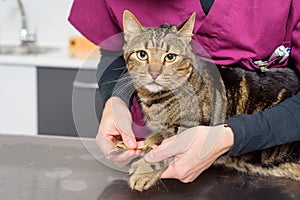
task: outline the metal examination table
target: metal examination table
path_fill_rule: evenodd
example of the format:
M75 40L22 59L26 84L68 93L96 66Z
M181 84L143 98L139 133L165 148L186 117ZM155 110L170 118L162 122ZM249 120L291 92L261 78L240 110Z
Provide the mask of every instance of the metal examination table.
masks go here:
M70 199L87 200L123 200L146 199L167 199L171 200L175 199L218 200L224 199L229 200L245 200L260 199L283 200L300 199L300 182L288 179L271 177L267 178L243 175L223 169L216 168L212 168L203 173L194 183L184 184L176 180L164 180L156 186L147 191L142 193L131 190L127 184L127 173L110 168L104 163L100 162L102 155L99 153L94 139L70 138L64 137L30 136L18 136L0 135L0 199L9 200L66 200Z

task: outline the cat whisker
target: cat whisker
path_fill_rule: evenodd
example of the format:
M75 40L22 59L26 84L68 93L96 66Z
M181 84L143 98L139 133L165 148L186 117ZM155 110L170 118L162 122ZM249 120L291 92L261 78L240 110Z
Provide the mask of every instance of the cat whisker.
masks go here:
M108 81L101 84L108 84L116 82L116 83L127 79L132 79L128 76L124 77L122 77L116 80L110 81Z
M165 183L160 179L159 180L159 181L163 186L168 194L169 192L170 194L170 192L167 187Z
M137 75L142 76L146 76L148 75L144 73L140 73Z
M124 67L121 67L113 69L114 70L116 71L122 69L125 71L126 67L127 66L122 66Z
M193 92L194 90L193 91L192 87L187 88L187 87L182 84L180 85L179 86L174 88L173 90L178 91L179 91L179 88L181 88L185 90L189 95L195 95L195 92ZM174 85L178 85L179 84L175 81L171 79L170 80L174 83L176 84Z
M119 86L121 87L117 87L117 89L112 92L115 94L119 94L123 93L128 94L130 92L132 92L133 93L135 89L134 90L133 81L131 80L121 85Z
M122 78L118 80L120 81L116 82L122 84L127 83L133 83L133 80L130 78Z
M126 83L126 85L124 85L116 90L117 91L121 91L119 92L124 91L127 92L125 93L132 91L134 91L135 90L132 83Z

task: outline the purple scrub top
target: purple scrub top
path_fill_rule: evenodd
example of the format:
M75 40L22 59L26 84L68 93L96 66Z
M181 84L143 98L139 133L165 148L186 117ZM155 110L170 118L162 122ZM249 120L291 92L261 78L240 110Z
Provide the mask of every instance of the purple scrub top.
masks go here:
M254 61L261 60L265 61L269 58L276 48L282 45L291 49L289 58L292 58L298 70L300 71L300 0L233 0L229 1L225 0L215 0L207 16L203 11L199 0L88 0L75 0L70 13L69 20L73 26L92 42L108 50L121 50L122 44L108 39L117 34L121 33L123 29L122 24L122 16L125 9L130 10L144 26L155 27L167 22L172 24L179 25L189 17L194 12L196 12L196 19L193 39L203 47L209 54L213 62L219 65L234 65L243 67L252 70L257 70L258 66L254 64ZM133 117L133 129L137 136L141 138L145 136L146 131L143 122L143 116L135 97L133 103L130 109ZM268 67L283 67L287 64L288 59L279 64L276 60L268 61Z
M239 0L225 1L227 0L215 0L207 16L203 11L199 0L131 0L74 0L69 19L72 25L91 41L98 45L110 37L123 31L122 22L122 16L125 9L130 10L144 26L155 27L167 22L172 24L179 25L184 21L194 12L196 12L196 19L193 39L197 42L205 49L216 64L223 65L231 65L236 64L254 71L258 68L253 62L257 60L267 60L277 47L283 45L286 47L291 47L291 56L295 62L298 69L300 71L300 0L265 0L261 1ZM288 59L279 64L275 62L269 62L270 67L283 67L288 63ZM120 50L121 45L115 44L111 46L102 47L112 50Z

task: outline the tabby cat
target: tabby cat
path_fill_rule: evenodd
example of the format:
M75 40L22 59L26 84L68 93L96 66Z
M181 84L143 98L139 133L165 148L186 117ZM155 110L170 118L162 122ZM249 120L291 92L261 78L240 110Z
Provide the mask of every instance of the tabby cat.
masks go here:
M191 127L199 125L213 125L224 122L225 118L241 113L250 114L262 109L271 107L288 97L294 95L300 87L298 78L294 71L288 68L280 69L271 69L262 76L255 72L251 72L238 68L219 67L220 76L214 76L212 64L199 60L192 50L191 43L192 32L194 27L195 13L180 26L165 24L157 28L149 28L142 26L132 13L125 11L123 15L123 22L125 43L123 49L127 68L136 89L147 127L151 130L151 134L144 140L148 147L143 152L150 152L152 144L158 145L165 139L181 132ZM300 141L236 157L220 158L215 163L221 165L251 174L269 175L292 178L300 181L300 147ZM145 190L154 185L173 158L168 159L155 164L146 163L142 157L133 163L129 170L129 183L131 188L140 191Z

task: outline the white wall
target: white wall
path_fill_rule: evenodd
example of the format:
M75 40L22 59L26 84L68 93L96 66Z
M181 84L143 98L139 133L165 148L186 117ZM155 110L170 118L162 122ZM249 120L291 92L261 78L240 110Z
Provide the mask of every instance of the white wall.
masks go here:
M67 19L70 9L73 0L23 0L23 2L27 16L28 22L28 26L31 31L37 31L38 43L44 45L64 46L68 45L68 37L78 35L80 34L68 23ZM21 20L17 2L16 0L0 0L0 44L7 43L19 43L19 32L21 25Z

